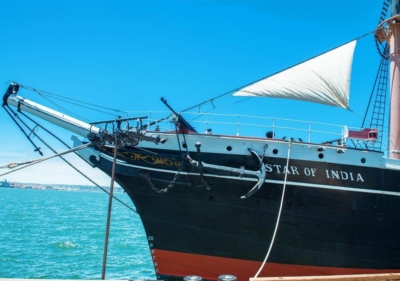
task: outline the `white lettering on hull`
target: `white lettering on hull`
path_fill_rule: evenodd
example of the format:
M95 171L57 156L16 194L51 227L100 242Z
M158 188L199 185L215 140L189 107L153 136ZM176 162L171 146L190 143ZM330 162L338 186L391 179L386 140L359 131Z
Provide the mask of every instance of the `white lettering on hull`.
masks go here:
M302 171L298 169L298 167L293 165L289 166L285 166L274 164L265 164L265 168L267 173L285 174L292 175L303 175L309 177L315 177L319 174L317 168L305 167ZM325 172L324 176L328 179L335 179L345 181L349 181L364 182L363 176L359 173L349 172L348 171L332 170L324 169Z
M356 175L356 179L354 179L354 176L352 172L340 171L329 170L325 170L326 178L338 179L342 180L357 181L364 182L364 180L361 174L360 173L354 174Z

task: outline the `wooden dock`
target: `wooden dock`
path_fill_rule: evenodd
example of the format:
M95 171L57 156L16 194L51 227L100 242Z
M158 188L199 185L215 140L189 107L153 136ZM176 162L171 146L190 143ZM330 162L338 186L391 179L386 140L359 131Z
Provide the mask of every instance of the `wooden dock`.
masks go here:
M266 277L250 278L249 281L396 281L396 280L400 281L400 273L388 273L384 274L371 274L349 275L340 275L318 276L312 276L290 277ZM103 281L105 280L93 280L95 279L87 280L78 280L56 279L29 279L7 278L0 278L0 281ZM119 280L111 279L106 279L105 281L134 281L130 280L118 279ZM149 281L158 281L156 280L146 280Z
M132 281L134 280L124 279L108 279L104 280L98 279L33 279L29 278L25 279L17 278L0 278L0 281ZM145 280L148 281L157 281L155 280Z
M384 274L371 274L349 275L341 275L319 276L313 276L291 277L266 277L250 278L250 281L387 281L392 280L390 281L398 280L400 281L400 273L388 273Z

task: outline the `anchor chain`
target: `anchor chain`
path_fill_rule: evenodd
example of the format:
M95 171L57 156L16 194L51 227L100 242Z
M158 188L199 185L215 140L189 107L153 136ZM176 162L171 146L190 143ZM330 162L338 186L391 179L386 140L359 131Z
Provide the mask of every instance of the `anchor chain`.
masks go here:
M240 198L245 199L250 197L258 191L263 185L265 181L266 175L266 171L265 167L263 163L263 159L268 146L266 143L264 146L262 159L254 150L248 148L249 152L257 164L258 170L256 171L246 170L243 166L239 168L234 168L226 166L211 164L206 163L201 160L201 155L200 151L201 143L197 142L195 145L197 149L198 155L198 161L191 159L189 155L186 155L187 160L189 161L191 165L199 169L201 179L208 189L210 188L205 180L204 175L203 169L207 169L213 171L222 171L234 174L239 174L239 177L246 175L254 176L258 178L256 185L249 191Z
M166 188L162 189L158 189L153 183L150 176L150 174L147 170L145 177L149 184L152 189L158 193L164 193L166 192L173 187L177 179L178 179L183 168L183 155L182 158L181 164L178 169L178 172L175 174L173 179Z
M157 156L158 156L158 153L152 151L139 147L134 147L137 149L145 152L149 154L151 154Z
M153 183L150 176L150 172L148 170L147 172L145 176L145 177L149 184L152 189L158 193L164 193L166 192L173 187L176 181L179 178L180 174L181 170L182 172L184 162L185 154L182 154L181 163L181 164L178 169L178 172L175 174L173 179L166 188L162 189L158 189ZM181 152L182 152L181 144L180 143L178 130L178 126L175 124L177 140L180 153ZM137 147L137 148L147 152L158 155L158 154L155 153L142 148ZM185 133L182 130L183 139L184 137L184 142L186 143ZM186 150L188 153L188 150L186 146Z

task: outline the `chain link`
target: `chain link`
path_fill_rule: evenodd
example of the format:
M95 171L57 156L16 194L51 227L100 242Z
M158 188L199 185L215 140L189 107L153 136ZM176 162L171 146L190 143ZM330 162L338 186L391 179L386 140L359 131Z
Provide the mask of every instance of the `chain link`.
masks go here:
M153 183L150 177L150 172L147 172L145 176L145 177L149 184L152 189L158 193L164 193L166 192L173 187L177 179L178 179L183 168L183 155L182 157L182 161L177 173L175 174L173 179L166 188L162 189L158 189Z
M183 168L184 160L184 155L182 154L181 164L180 165L178 169L178 172L175 174L173 179L166 188L162 189L160 189L156 188L152 181L150 177L150 173L148 170L147 172L145 176L145 177L149 184L152 189L158 193L164 193L166 192L173 187L177 179L178 179ZM179 138L178 128L175 124L177 140L180 152L181 151L182 153L182 151ZM182 130L183 139L184 137L184 141L186 144L186 140L184 132ZM154 152L148 151L144 149L140 148L143 150L154 154ZM187 146L186 148L187 152L188 152Z
M156 153L152 151L139 147L134 147L137 149L145 152L150 154L158 156L158 153Z

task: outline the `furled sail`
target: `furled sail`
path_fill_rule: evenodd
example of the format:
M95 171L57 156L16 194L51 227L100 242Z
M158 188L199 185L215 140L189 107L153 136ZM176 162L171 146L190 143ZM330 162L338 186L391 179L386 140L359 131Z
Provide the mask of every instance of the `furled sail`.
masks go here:
M348 43L304 62L270 76L243 88L232 95L235 96L246 96L271 97L293 99L318 103L341 107L347 109L349 106L349 96L351 69L356 41Z

